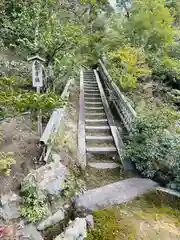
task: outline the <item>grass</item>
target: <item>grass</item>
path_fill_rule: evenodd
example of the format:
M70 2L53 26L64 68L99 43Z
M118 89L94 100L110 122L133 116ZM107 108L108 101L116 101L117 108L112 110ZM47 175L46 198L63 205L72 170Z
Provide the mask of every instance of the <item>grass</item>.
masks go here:
M154 191L129 202L107 209L96 211L93 213L95 221L95 229L91 230L88 234L87 240L162 240L167 240L171 239L176 240L180 239L180 199L175 198L163 193L158 192Z

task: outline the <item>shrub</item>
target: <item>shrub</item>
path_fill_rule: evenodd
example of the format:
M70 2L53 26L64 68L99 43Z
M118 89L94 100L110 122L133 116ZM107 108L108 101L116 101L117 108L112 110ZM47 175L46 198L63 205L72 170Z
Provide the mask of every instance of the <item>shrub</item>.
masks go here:
M27 181L22 184L21 194L22 196L21 214L23 217L27 217L30 222L35 222L43 219L43 217L47 216L49 213L48 206L46 202L46 197L44 193L42 192L34 181Z
M135 88L136 86L136 82L139 77L146 76L151 74L151 70L148 67L145 60L145 56L143 50L134 48L132 47L126 47L124 48L120 48L119 50L112 52L109 53L109 58L111 66L110 67L110 72L114 80L119 81L122 88Z
M145 115L142 115L136 119L136 120L130 134L130 140L126 143L123 154L125 158L130 158L135 164L137 169L145 176L151 178L156 178L164 183L168 183L174 179L177 179L180 172L178 169L180 169L180 137L173 128L175 128L175 121L178 117L175 111L166 108L158 110L150 111Z
M180 60L175 59L167 56L159 56L155 54L149 54L148 57L149 66L152 68L153 74L159 76L161 80L168 83L172 86L175 87L180 88L180 82L179 84L180 76Z
M5 173L5 175L10 175L10 173L11 169L10 169L12 165L16 163L16 161L14 160L12 156L13 156L13 153L7 152L9 153L1 152L0 155L0 171L4 173L3 174Z

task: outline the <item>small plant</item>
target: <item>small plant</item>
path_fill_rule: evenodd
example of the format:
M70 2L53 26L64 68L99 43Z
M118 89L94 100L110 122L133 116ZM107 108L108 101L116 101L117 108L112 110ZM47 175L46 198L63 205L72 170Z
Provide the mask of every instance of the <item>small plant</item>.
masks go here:
M23 217L27 217L30 222L34 222L39 221L49 214L48 206L46 202L46 197L42 190L41 191L35 182L36 181L25 181L27 182L23 183L21 191L22 197L21 214Z
M0 171L4 173L3 174L7 175L8 177L10 174L11 170L11 166L17 162L13 159L12 155L13 157L13 153L7 152L9 153L1 152L0 153Z
M63 195L66 199L70 199L71 197L76 196L82 191L83 187L84 187L83 182L81 179L77 179L73 174L69 174L69 176L68 176L66 181L63 187L64 187Z

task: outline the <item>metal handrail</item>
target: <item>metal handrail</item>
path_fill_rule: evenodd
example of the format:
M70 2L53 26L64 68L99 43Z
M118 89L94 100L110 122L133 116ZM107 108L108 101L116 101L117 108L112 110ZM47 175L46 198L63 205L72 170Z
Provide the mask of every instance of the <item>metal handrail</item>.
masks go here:
M136 113L134 109L133 109L131 105L126 98L112 79L102 61L100 59L99 61L99 65L98 67L100 75L104 82L106 90L108 90L109 97L113 103L116 109L128 132L130 131L132 127L132 123L133 123L136 117Z

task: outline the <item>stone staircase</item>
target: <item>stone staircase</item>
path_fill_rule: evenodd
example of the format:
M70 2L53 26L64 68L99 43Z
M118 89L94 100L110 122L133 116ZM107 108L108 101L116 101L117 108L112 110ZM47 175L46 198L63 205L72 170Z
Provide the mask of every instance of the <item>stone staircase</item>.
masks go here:
M107 101L100 81L93 70L89 71L83 71L83 75L82 78L83 82L81 85L82 88L83 85L83 89L81 88L81 92L83 92L83 98L84 105L83 103L84 121L85 145L86 162L88 166L100 169L115 168L119 167L119 163L115 163L118 158L118 153L117 148L112 132L112 124L109 119L112 119L112 116L107 116L105 109L105 107L110 107L103 103Z

